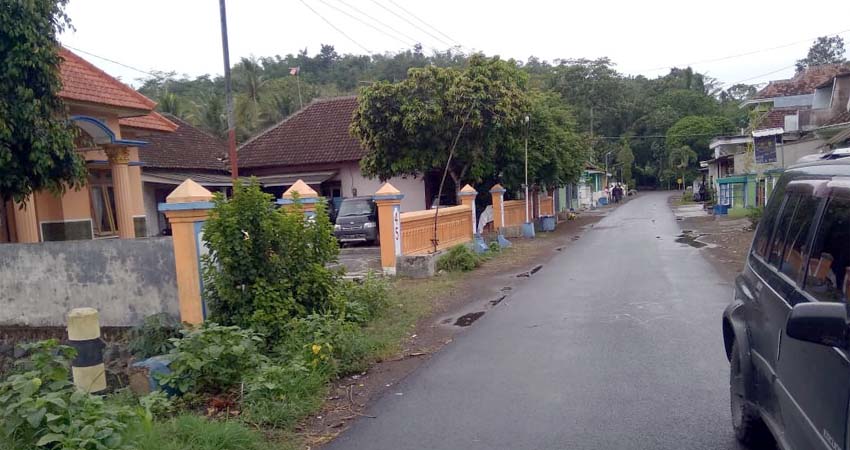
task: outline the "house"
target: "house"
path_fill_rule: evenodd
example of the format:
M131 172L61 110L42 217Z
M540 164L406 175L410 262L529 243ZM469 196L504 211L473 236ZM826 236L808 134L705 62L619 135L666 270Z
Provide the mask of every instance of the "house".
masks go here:
M604 191L609 182L609 178L611 174L604 171L591 164L587 163L577 186L577 203L579 208L586 208L598 205L599 199L604 197Z
M78 190L67 190L62 196L45 191L36 192L20 203L8 202L0 215L0 242L32 243L36 242L115 237L130 239L147 235L147 223L142 192L140 154L150 136L174 131L177 127L174 123L153 111L155 103L65 48L60 48L59 53L63 60L60 69L62 88L59 94L65 104L69 119L80 131L75 144L78 152L84 157L88 171L87 184Z
M241 145L238 151L240 176L257 176L266 191L278 197L298 179L302 179L321 195L332 200L337 205L344 197L370 196L380 188L382 181L362 175L359 164L365 153L358 140L350 134L349 129L357 104L357 97L349 96L314 101L299 111ZM401 205L402 211L422 210L430 207L432 195L425 195L432 183L425 183L425 177L394 177L388 181L405 195Z
M142 166L143 199L147 223L151 225L147 229L147 236L161 235L162 231L170 227L164 215L158 211L157 205L166 201L166 197L182 182L189 178L213 192L227 189L232 186L232 178L226 167L227 146L225 142L175 116L166 115L167 119L174 123L177 127L173 132L151 136L146 139L148 143L140 155Z
M850 124L850 67L838 64L811 67L786 80L773 81L741 106L750 109L752 119L749 127L738 135L715 137L710 144L715 156L707 162L707 180L717 193L718 203L728 205L733 209L764 205L783 170L806 156L825 152L846 140L848 134L843 134Z

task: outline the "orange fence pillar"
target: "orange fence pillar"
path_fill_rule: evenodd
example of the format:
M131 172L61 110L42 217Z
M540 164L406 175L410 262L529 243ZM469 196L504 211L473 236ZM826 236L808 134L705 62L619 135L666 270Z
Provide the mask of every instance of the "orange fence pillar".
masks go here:
M476 226L477 217L475 201L477 196L477 192L471 185L467 184L462 188L458 194L462 205L470 206L471 212L471 235L473 236L477 233Z
M206 315L206 308L202 296L201 257L206 251L202 238L203 225L213 205L211 201L213 196L209 191L188 178L166 198L166 203L160 203L158 209L165 214L172 226L172 231L180 314L181 322L195 325L203 322Z
M390 184L386 183L374 194L373 198L378 207L379 237L380 241L381 263L383 272L388 275L396 275L396 258L401 255L401 235L400 204L403 194Z
M500 232L505 227L504 198L504 193L507 191L499 184L495 184L490 190L492 203L494 230Z
M303 180L298 179L291 187L284 192L281 198L276 201L285 208L290 207L296 203L300 204L306 217L313 217L316 213L316 205L320 198L317 192L308 186Z

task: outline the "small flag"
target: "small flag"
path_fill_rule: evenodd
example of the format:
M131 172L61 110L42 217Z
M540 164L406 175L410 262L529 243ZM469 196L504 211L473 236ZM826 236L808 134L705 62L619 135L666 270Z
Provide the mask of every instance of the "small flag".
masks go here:
M300 71L300 67L293 67L291 68L290 69L290 75L296 76L299 75Z

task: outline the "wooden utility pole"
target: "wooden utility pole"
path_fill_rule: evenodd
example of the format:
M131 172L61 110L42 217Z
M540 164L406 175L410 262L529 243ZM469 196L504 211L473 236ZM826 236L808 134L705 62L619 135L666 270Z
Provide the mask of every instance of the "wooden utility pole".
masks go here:
M238 177L238 164L236 148L235 122L232 90L231 73L229 57L229 49L227 29L225 0L219 0L220 6L221 29L224 66L225 86L228 144L228 154L230 161L232 179L235 181Z

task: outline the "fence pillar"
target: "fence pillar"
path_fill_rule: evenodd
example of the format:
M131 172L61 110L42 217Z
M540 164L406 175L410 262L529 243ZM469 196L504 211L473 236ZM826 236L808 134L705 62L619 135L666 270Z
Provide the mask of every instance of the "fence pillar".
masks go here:
M187 179L166 197L166 203L160 203L158 209L165 214L172 226L180 316L181 322L194 325L202 323L206 316L206 306L202 298L201 256L206 252L202 238L202 229L212 206L212 193L190 179Z
M316 205L320 198L317 192L308 186L303 180L298 179L291 187L284 192L281 198L276 202L283 207L288 208L297 203L301 206L306 218L313 217L316 213Z
M105 368L103 361L103 349L104 345L101 336L98 311L92 308L78 308L70 310L67 320L67 331L70 344L78 352L71 365L73 382L79 390L89 393L95 393L103 391L107 388Z
M462 188L458 194L462 205L470 206L471 210L471 224L471 235L475 236L477 231L476 222L477 217L476 212L476 206L475 201L477 196L477 192L471 185L467 184Z
M379 235L380 243L381 261L383 272L388 275L395 275L396 271L396 258L401 255L401 237L400 204L403 194L389 183L385 183L374 195L373 197L378 209Z
M490 189L492 204L494 221L494 230L501 234L501 230L505 227L504 214L504 194L506 191L500 184L496 184Z

